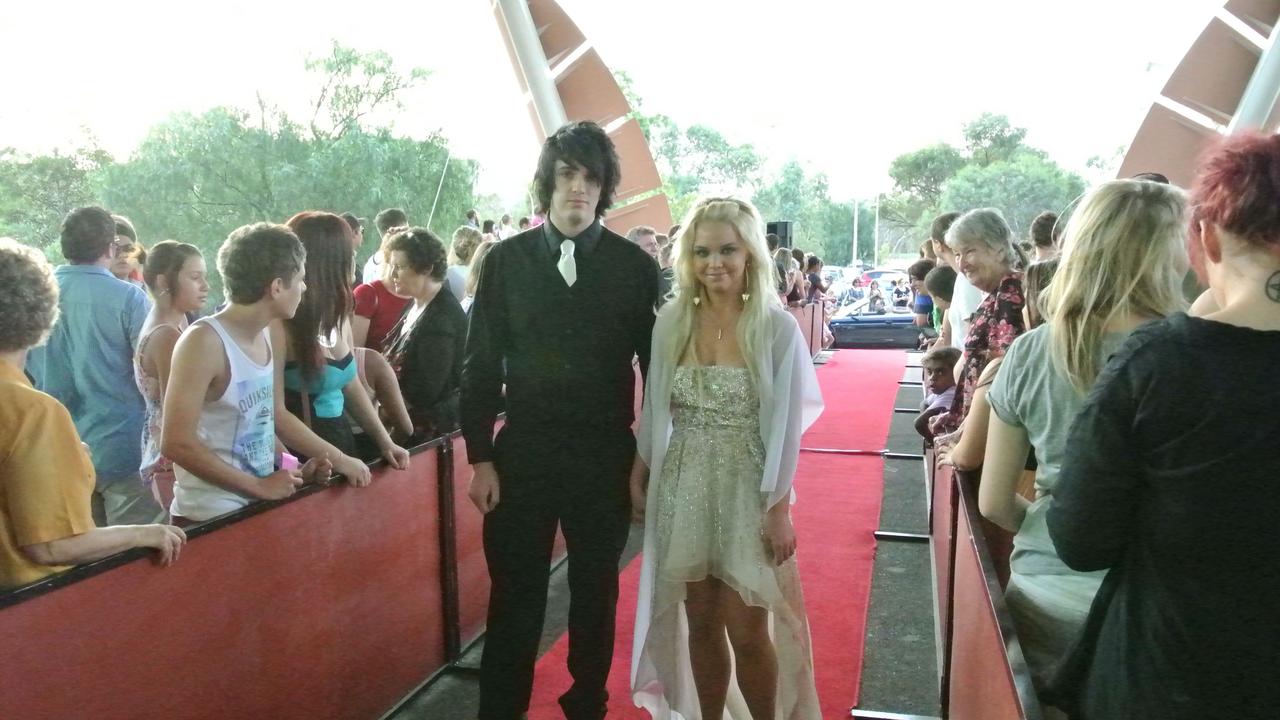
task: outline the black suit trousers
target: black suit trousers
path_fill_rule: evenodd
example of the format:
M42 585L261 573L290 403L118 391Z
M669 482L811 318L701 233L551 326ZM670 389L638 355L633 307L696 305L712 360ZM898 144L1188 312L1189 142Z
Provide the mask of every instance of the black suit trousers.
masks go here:
M508 426L500 432L495 445L495 462L500 484L499 504L484 517L484 548L491 581L487 631L481 666L480 720L513 720L527 710L546 607L552 550L558 525L567 543L570 598L568 667L574 684L559 700L568 720L597 720L605 715L607 693L605 686L613 656L619 561L628 536L630 507L627 483L635 452L635 439L628 427L613 431L589 430L526 431Z

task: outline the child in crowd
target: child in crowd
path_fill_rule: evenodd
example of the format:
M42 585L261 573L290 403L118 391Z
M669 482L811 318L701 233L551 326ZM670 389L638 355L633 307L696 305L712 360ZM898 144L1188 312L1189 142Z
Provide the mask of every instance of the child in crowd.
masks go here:
M910 288L914 295L913 310L915 317L915 324L920 327L937 329L937 325L933 323L934 304L931 296L925 286L925 278L937 265L932 260L922 259L912 264L908 269Z
M926 396L921 406L922 411L917 417L915 424L916 431L930 443L934 437L928 427L929 419L948 410L953 402L956 387L953 373L953 369L959 361L961 353L958 349L949 346L935 348L925 354L921 360Z
M933 306L933 322L935 327L941 328L944 319L951 305L957 273L951 266L944 263L939 265L925 275L924 286L932 300Z
M332 467L328 459L312 459L301 469L276 469L274 361L268 325L294 316L305 289L305 250L293 231L282 225L258 223L234 230L219 250L217 264L226 289L228 303L221 311L192 325L176 343L168 385L185 391L165 394L161 452L173 462L176 481L171 512L176 523L205 520L240 509L256 499L275 500L293 495L301 485L318 473L326 479Z

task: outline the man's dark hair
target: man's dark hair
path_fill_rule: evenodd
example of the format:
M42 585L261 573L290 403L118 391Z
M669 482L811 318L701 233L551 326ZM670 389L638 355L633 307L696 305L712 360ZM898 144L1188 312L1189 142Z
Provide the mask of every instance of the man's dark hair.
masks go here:
M485 234L491 234L495 232L495 221L489 219L483 221L481 233Z
M912 264L907 271L908 277L913 280L918 280L923 281L930 271L936 267L936 263L927 259L921 259Z
M353 232L358 235L361 234L362 228L361 221L353 213L347 212L340 216L347 224Z
M304 247L294 232L286 225L259 222L241 227L233 231L218 250L217 266L231 303L245 305L256 303L266 295L273 281L279 277L288 286L305 265L306 256Z
M465 214L466 219L471 220L478 220L478 214L477 210L473 209L469 209Z
M352 232L348 223L332 213L309 211L296 214L285 225L294 232L306 251L306 275L307 289L294 315L284 322L294 357L304 378L311 380L319 374L323 366L323 357L317 337L326 337L339 328L353 308L351 289L352 267Z
M413 227L397 232L388 239L385 250L388 259L393 252L403 252L411 269L417 273L429 276L436 281L444 281L447 269L447 254L443 242L430 230L420 227Z
M138 242L137 232L132 223L126 216L112 214L112 217L115 223L115 235L127 237L135 244Z
M1135 175L1130 179L1152 182L1162 184L1170 184L1169 179L1164 174L1156 172L1143 172Z
M75 264L87 264L94 263L107 254L116 236L116 221L108 211L100 207L84 207L73 210L65 217L61 227L60 238L62 253L67 260Z
M1045 212L1041 213L1033 219L1030 229L1031 242L1037 247L1051 247L1055 244L1058 234L1055 230L1058 220L1058 215L1052 212Z
M404 210L397 208L390 208L383 210L376 215L375 220L375 224L380 236L385 234L390 228L408 225L408 220Z
M945 246L946 245L945 238L947 232L956 219L960 218L960 213L956 212L948 212L935 217L931 225L930 234L930 239L940 242Z
M780 242L779 236L775 233L767 233L766 236L767 247L771 255L779 248Z
M601 217L612 204L620 177L620 162L612 141L598 124L588 121L567 124L544 142L534 179L535 191L539 205L543 208L549 208L556 181L556 162L560 161L582 168L589 179L600 183L600 194L595 213L596 218Z
M527 229L531 225L531 221L529 217L522 216L518 222L518 229Z
M952 300L957 272L947 264L941 264L926 274L924 281L926 289L931 297L940 299L949 304Z

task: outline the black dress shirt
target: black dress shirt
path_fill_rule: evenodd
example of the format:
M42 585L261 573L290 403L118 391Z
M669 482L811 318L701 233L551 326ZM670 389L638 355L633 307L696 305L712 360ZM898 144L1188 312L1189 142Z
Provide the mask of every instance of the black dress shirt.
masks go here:
M577 281L569 288L556 267L563 235L548 222L496 244L483 263L470 318L462 378L462 427L470 463L493 460L493 429L497 415L505 409L502 388L506 385L505 408L509 430L553 438L562 433L585 434L627 431L634 420L635 387L633 361L638 355L642 370L647 371L658 279L656 263L639 247L596 223L574 239Z

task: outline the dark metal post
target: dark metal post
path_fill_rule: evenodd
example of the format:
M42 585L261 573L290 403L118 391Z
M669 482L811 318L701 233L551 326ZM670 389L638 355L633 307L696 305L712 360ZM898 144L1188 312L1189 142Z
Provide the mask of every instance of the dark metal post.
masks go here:
M460 596L457 560L457 537L453 467L453 442L447 438L438 449L438 483L440 570L445 656L446 662L452 663L461 657Z

